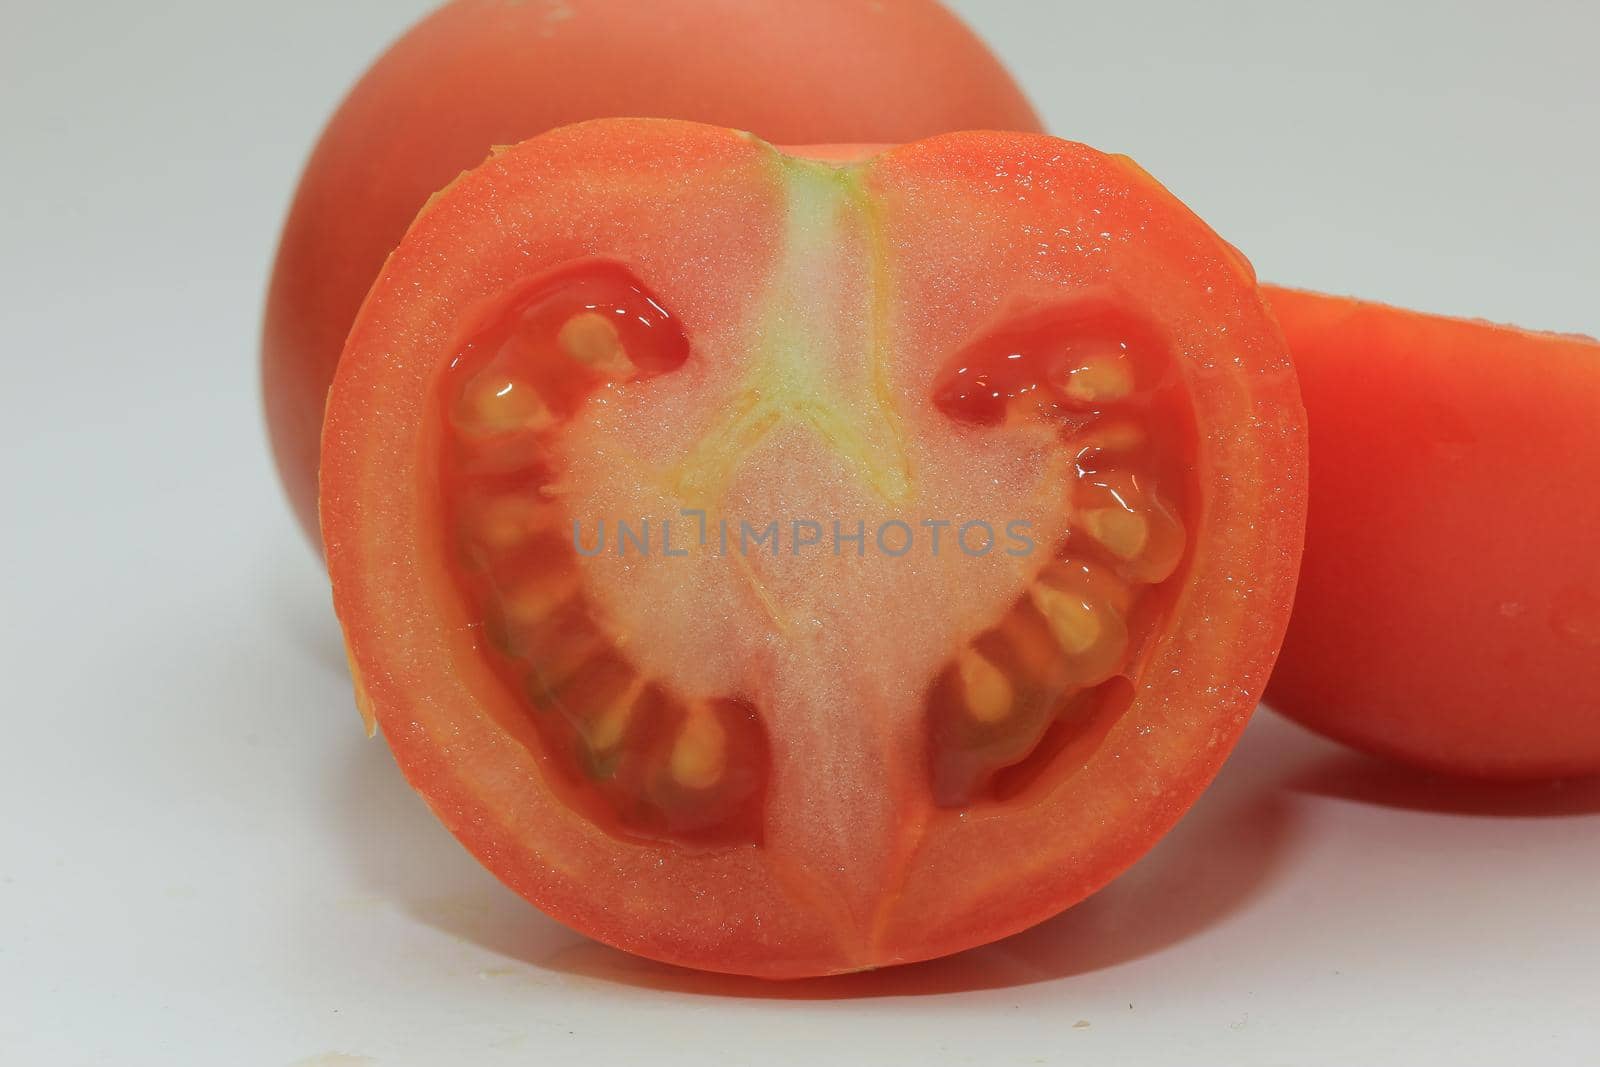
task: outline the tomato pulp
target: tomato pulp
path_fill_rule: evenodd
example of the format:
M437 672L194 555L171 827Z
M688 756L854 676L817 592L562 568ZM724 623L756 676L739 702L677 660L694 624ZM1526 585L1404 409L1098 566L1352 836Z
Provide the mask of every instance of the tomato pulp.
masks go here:
M388 261L352 330L329 400L320 501L325 549L361 703L440 818L501 879L555 917L614 946L682 965L777 977L833 973L933 957L1001 937L1050 916L1104 885L1164 834L1210 780L1254 707L1286 624L1303 531L1304 419L1286 349L1243 260L1131 161L1037 134L955 133L894 148L780 150L744 133L673 121L608 120L560 128L496 156L436 198Z
M561 5L484 0L454 0L417 25L373 65L330 120L304 172L281 239L265 315L262 371L267 417L277 467L299 519L314 538L318 445L329 384L356 311L381 266L427 198L463 170L480 164L494 145L512 144L556 126L605 116L656 116L697 120L742 129L781 143L836 141L895 143L959 129L1040 129L1037 117L997 60L961 22L933 0L768 0L569 0Z
M1600 493L1600 344L1591 339L1447 318L1312 293L1270 288L1269 300L1289 339L1303 389L1311 442L1311 497L1303 574L1285 647L1267 694L1269 704L1323 733L1376 753L1434 770L1485 778L1528 779L1600 773Z

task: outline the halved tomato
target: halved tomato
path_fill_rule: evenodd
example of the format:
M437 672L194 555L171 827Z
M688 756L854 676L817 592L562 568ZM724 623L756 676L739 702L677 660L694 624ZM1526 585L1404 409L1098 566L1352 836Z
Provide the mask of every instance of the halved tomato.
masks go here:
M560 920L621 948L682 965L768 976L819 975L927 958L995 939L1044 919L1106 884L1170 827L1218 770L1265 684L1288 614L1303 529L1304 421L1284 344L1242 259L1132 162L1037 134L956 133L896 148L783 150L730 130L669 121L609 120L555 130L497 156L437 197L392 256L358 317L331 393L320 506L327 557L362 704L441 819L505 882Z

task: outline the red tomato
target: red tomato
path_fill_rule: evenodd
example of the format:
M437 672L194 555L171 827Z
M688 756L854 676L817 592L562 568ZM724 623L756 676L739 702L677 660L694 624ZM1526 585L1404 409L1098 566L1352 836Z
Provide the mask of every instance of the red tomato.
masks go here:
M314 537L317 451L328 387L352 320L377 271L428 196L486 157L492 145L512 144L550 128L600 116L653 116L692 119L754 132L776 143L896 143L956 129L1039 129L1038 118L998 62L960 22L933 0L649 0L570 0L562 5L456 0L417 25L370 68L331 120L304 173L284 231L268 299L263 342L263 380L269 428L278 469L301 522Z
M1321 732L1376 753L1446 772L1491 778L1524 779L1600 773L1600 492L1600 346L1594 340L1444 318L1313 293L1270 289L1270 302L1286 333L1299 372L1311 433L1311 501L1304 566L1291 627L1266 699L1271 705Z
M993 940L1048 917L1106 884L1170 827L1218 770L1263 687L1288 615L1303 530L1303 415L1284 345L1241 258L1130 161L1036 134L954 133L896 148L787 153L731 130L678 122L612 119L560 129L497 156L453 185L422 214L384 268L353 329L329 399L320 503L327 558L362 705L441 820L498 876L553 916L614 946L682 965L767 976L819 975L927 958Z

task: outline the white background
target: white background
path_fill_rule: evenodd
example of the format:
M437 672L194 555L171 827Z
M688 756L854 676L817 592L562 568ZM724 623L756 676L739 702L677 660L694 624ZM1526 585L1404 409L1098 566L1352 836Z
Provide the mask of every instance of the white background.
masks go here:
M0 1065L480 1066L532 1062L987 1063L1393 1064L1594 1063L1600 1029L1600 785L1495 792L1415 783L1261 714L1212 792L1134 872L1085 905L1023 936L951 960L843 979L780 987L674 971L584 942L522 904L459 850L357 725L322 574L278 496L258 414L256 342L266 271L297 171L324 117L364 64L425 6L420 0L6 4L0 24L0 438ZM957 5L1009 62L1056 132L1133 155L1252 257L1265 278L1550 328L1600 332L1598 9L1591 3L967 3Z

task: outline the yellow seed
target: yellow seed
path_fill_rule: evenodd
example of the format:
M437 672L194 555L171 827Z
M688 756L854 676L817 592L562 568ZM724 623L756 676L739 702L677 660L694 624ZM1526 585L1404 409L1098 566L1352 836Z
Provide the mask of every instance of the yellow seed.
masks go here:
M556 512L544 499L523 493L514 493L486 500L478 507L472 527L472 536L479 545L490 549L504 550L517 546L534 534L554 527Z
M1094 357L1083 361L1069 370L1061 391L1066 397L1084 403L1112 401L1124 399L1133 391L1134 383L1132 370L1124 360L1111 357Z
M1145 432L1137 423L1130 420L1115 420L1092 425L1090 429L1077 440L1080 447L1086 451L1098 450L1119 453L1131 452L1143 447L1148 442Z
M486 510L476 530L476 540L488 548L505 549L515 546L522 538L524 529L520 516L506 509Z
M1031 598L1047 622L1054 637L1062 649L1071 655L1080 655L1092 649L1101 639L1104 627L1097 609L1082 597L1044 584L1036 583L1030 589Z
M670 772L680 785L691 789L705 789L711 787L722 777L726 755L726 734L715 714L702 704L690 705L688 715L674 745L670 758Z
M1139 557L1150 543L1150 524L1142 513L1119 507L1086 509L1079 516L1082 526L1089 535L1121 560L1130 561Z
M1174 573L1182 559L1186 541L1186 534L1181 522L1157 501L1149 513L1151 532L1148 545L1142 550L1135 566L1128 568L1129 578L1147 584L1156 584L1164 581Z
M980 653L969 647L958 656L957 666L967 708L972 718L982 723L991 724L1001 721L1010 714L1014 700L1014 688L1004 672Z
M625 380L635 376L637 369L629 357L613 322L606 316L594 311L585 311L571 317L560 329L557 340L563 352L578 363L614 379Z
M631 720L637 701L645 686L644 679L636 679L613 698L593 719L587 731L587 739L593 750L603 753L615 748L620 742Z
M511 589L503 599L506 616L509 621L525 626L536 624L544 620L573 594L577 586L577 576L575 572L564 570L550 570L527 579Z
M555 424L554 416L542 398L532 386L518 379L502 374L485 372L473 378L464 391L457 409L457 423L469 432L481 434L493 434L521 431L542 432Z

